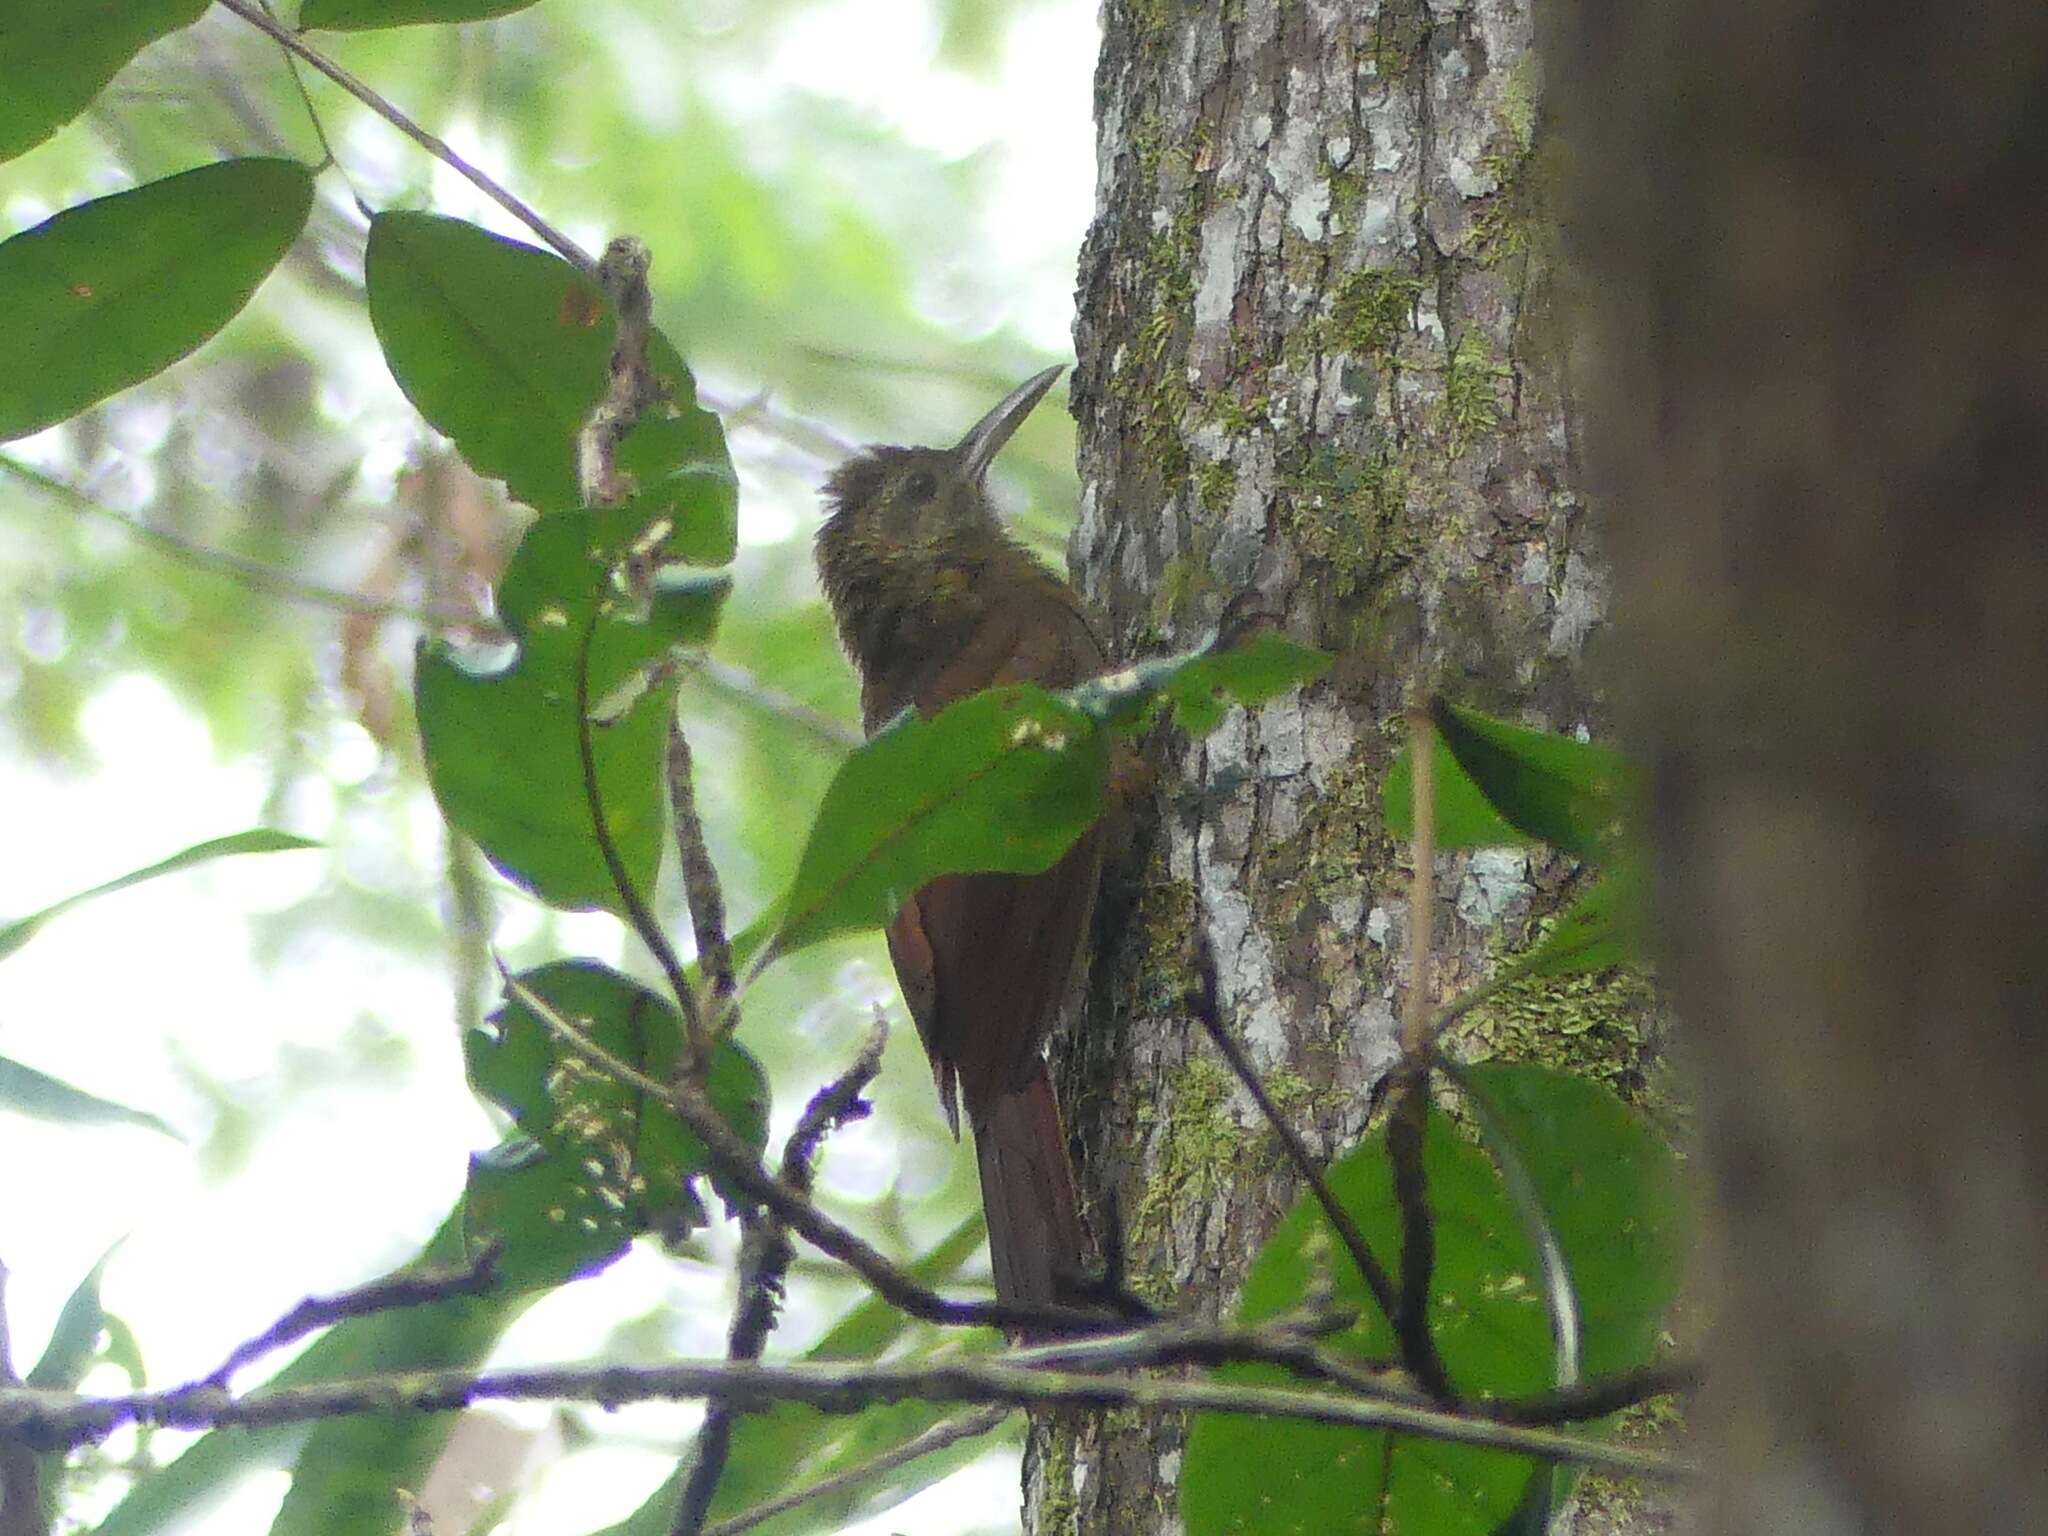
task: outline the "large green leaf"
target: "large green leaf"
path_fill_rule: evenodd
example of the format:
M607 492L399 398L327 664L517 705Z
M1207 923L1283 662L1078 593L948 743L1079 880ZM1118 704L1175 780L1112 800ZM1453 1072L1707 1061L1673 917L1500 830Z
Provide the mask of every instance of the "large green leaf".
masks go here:
M960 700L930 718L905 713L845 760L828 789L788 893L770 914L740 935L735 947L749 952L765 941L778 957L840 933L889 923L906 895L940 874L980 871L1031 874L1050 868L1098 816L1108 761L1107 731L1138 730L1165 704L1183 728L1198 733L1214 729L1230 703L1257 705L1324 672L1331 657L1269 634L1229 652L1215 652L1209 645L1096 678L1056 696L1029 684L1010 684Z
M1438 700L1432 706L1438 847L1443 849L1529 841L1543 841L1595 864L1611 857L1619 837L1619 822L1634 778L1627 760L1615 751L1566 736L1533 730ZM1412 837L1412 768L1405 747L1388 773L1384 791L1388 826L1399 837Z
M1514 1396L1646 1362L1681 1273L1685 1225L1671 1156L1659 1138L1604 1086L1569 1074L1515 1064L1458 1070L1488 1140L1509 1177L1433 1110L1424 1147L1436 1246L1429 1321L1452 1379L1464 1395ZM1181 1493L1190 1536L1227 1532L1429 1532L1433 1536L1482 1536L1540 1501L1552 1470L1527 1458L1379 1432L1274 1424L1228 1416L1202 1416L1191 1434ZM1358 1307L1362 1321L1332 1342L1343 1351L1381 1360L1397 1353L1389 1329L1312 1199L1304 1197L1279 1227L1249 1272L1240 1316L1250 1323L1283 1312L1307 1294L1312 1249L1334 1254L1337 1300ZM1399 1216L1383 1137L1333 1164L1328 1180L1370 1244L1383 1254L1399 1251ZM1277 1373L1246 1368L1240 1379L1274 1380Z
M314 182L307 167L290 160L253 158L225 161L76 206L0 244L0 335L7 338L6 367L0 371L0 441L35 432L153 375L197 348L239 312L297 238L310 210Z
M46 924L84 902L221 857L243 854L305 850L319 844L278 830L259 828L195 844L167 858L59 900L37 912L0 926L0 960L24 946Z
M1540 1066L1498 1063L1454 1070L1533 1236L1554 1250L1563 1273L1550 1278L1565 1291L1567 1309L1555 1319L1575 1381L1628 1369L1646 1362L1653 1353L1661 1319L1679 1291L1690 1228L1675 1161L1664 1140L1605 1086L1592 1080ZM1574 1468L1538 1468L1532 1475L1526 1507L1532 1513L1524 1528L1541 1531L1541 1514L1562 1499L1577 1474Z
M1485 1536L1517 1507L1533 1468L1528 1458L1390 1434L1223 1415L1201 1415L1191 1428L1181 1487L1182 1515L1190 1536L1281 1536L1392 1531L1437 1536ZM1433 1112L1423 1147L1437 1245L1429 1320L1450 1375L1460 1391L1520 1394L1552 1386L1555 1355L1538 1257L1490 1160ZM1336 1302L1359 1310L1360 1322L1328 1343L1365 1359L1388 1359L1397 1353L1390 1329L1313 1198L1304 1197L1278 1227L1249 1270L1239 1316L1257 1322L1300 1305L1311 1286L1313 1254L1333 1255ZM1330 1186L1377 1253L1398 1252L1400 1223L1383 1136L1342 1157L1327 1171ZM1277 1370L1247 1367L1227 1373L1237 1380L1274 1382L1285 1379Z
M1677 1293L1687 1251L1689 1221L1675 1159L1661 1136L1605 1085L1585 1077L1531 1064L1490 1063L1457 1069L1458 1083L1470 1095L1486 1138L1525 1171L1571 1274L1580 1328L1581 1376L1594 1376L1627 1369L1647 1361L1665 1311Z
M617 1228L621 1243L644 1230L678 1241L704 1220L693 1180L707 1169L703 1147L668 1105L615 1081L580 1055L516 995L463 1040L470 1079L478 1092L507 1112L553 1165L557 1198L509 1210L498 1200L472 1209L481 1229L497 1230L512 1220L539 1220L534 1251L544 1252L548 1221L558 1229ZM592 961L555 962L519 976L519 985L605 1050L662 1083L674 1077L682 1047L682 1024L674 1005L633 981ZM764 1075L750 1054L728 1039L715 1047L706 1091L733 1130L757 1150L765 1144L768 1092ZM542 1181L550 1176L534 1168L527 1177Z
M1107 739L1088 714L1042 689L1017 683L967 697L927 719L908 713L853 753L838 770L817 816L794 881L782 904L772 951L782 955L845 932L888 924L908 894L939 875L971 871L1041 873L1058 860L1098 816L1107 762Z
M617 322L593 283L560 257L446 217L401 211L374 219L365 259L370 318L395 379L424 417L452 440L478 473L505 481L512 495L545 513L577 507L576 439L604 388ZM665 522L657 548L666 557L716 565L732 559L736 538L736 483L718 420L695 403L694 380L671 344L657 332L649 344L649 365L671 390L669 413L651 412L620 447L619 465L635 475L640 489L617 523L637 532Z
M531 6L537 0L306 0L300 11L300 24L304 29L364 30L422 23L460 23L503 16Z
M733 1517L795 1486L812 1485L900 1446L956 1410L956 1405L908 1403L873 1406L856 1415L830 1414L809 1404L786 1402L736 1420L726 1469L709 1513L713 1522ZM915 1340L907 1353L921 1357L942 1346L980 1351L998 1346L1001 1338L989 1330L938 1330L914 1320L872 1295L852 1309L802 1358L813 1361L868 1360L897 1349L907 1335ZM871 1485L860 1484L812 1502L757 1527L763 1536L791 1536L839 1529L875 1495ZM981 1249L985 1229L978 1215L967 1220L907 1268L926 1285L943 1286ZM687 1463L631 1516L597 1536L663 1536L670 1530ZM942 1457L917 1464L920 1485L942 1475L949 1465ZM979 1454L983 1446L969 1441L964 1454Z
M149 1129L177 1140L183 1140L171 1126L156 1115L105 1099L7 1057L0 1056L0 1111L12 1111L33 1118L57 1123L88 1125L124 1124Z
M0 162L10 159L35 146L82 111L125 63L150 42L193 23L207 8L209 0L8 0L0 22L0 118Z
M501 871L555 907L623 909L622 900L595 838L579 738L578 693L595 712L610 699L617 705L587 731L605 820L628 875L643 897L651 892L664 841L663 765L673 683L635 689L649 664L676 645L700 644L711 635L730 582L725 575L665 567L647 603L620 593L610 574L625 552L605 539L610 514L562 513L544 517L529 529L500 584L500 615L519 643L516 657L496 670L479 670L446 642L423 644L416 671L415 701L429 781L449 821L473 838Z

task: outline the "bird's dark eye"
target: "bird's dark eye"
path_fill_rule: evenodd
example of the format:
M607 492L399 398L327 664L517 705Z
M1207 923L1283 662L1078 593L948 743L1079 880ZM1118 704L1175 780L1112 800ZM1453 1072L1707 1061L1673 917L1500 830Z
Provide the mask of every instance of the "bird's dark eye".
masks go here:
M904 483L903 493L906 501L913 505L921 504L930 500L936 492L936 481L934 475L928 471L920 470L909 476Z

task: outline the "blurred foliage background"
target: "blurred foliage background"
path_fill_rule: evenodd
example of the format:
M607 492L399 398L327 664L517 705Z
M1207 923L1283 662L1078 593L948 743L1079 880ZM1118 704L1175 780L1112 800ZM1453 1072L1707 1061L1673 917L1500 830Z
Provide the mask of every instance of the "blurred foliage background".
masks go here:
M86 116L0 171L0 236L69 205L236 153L333 158L307 235L245 313L196 356L80 418L0 452L0 917L22 913L202 838L267 823L323 840L326 851L230 861L113 897L64 918L0 970L0 1052L166 1122L89 1128L0 1112L0 1243L17 1358L32 1359L70 1288L110 1249L104 1292L154 1384L196 1376L299 1296L365 1280L415 1250L460 1190L466 1153L495 1137L463 1081L456 1029L495 1001L491 949L518 965L586 953L647 972L612 918L549 915L448 839L421 780L408 692L415 641L485 594L526 519L422 425L380 360L361 301L364 209L426 208L521 233L467 184L232 16L216 11L129 65ZM495 23L317 37L320 47L592 250L627 232L653 248L657 315L725 422L742 483L739 584L712 654L725 670L689 679L682 695L713 847L739 927L784 883L840 748L803 710L851 727L855 692L810 572L818 481L854 441L946 441L1020 377L1066 354L1075 253L1092 206L1095 8L1082 0L548 0ZM972 1160L945 1135L912 1031L897 1029L873 1118L829 1143L823 1198L899 1254L923 1253L974 1207ZM505 1339L500 1359L716 1353L729 1315L729 1229L699 1239L701 1264L644 1251L544 1302ZM695 1410L507 1415L494 1463L525 1467L510 1531L589 1531L628 1512L672 1464ZM751 995L742 1037L772 1074L777 1141L813 1087L850 1056L877 1003L903 1021L877 941L833 944L778 969ZM1058 408L1040 410L1001 461L1003 502L1029 537L1056 560L1073 508L1070 423ZM995 1457L891 1514L882 1530L1012 1529L1014 1465ZM166 1433L110 1444L81 1478L93 1514L181 1443ZM815 1338L854 1294L802 1263L778 1351ZM285 1474L252 1466L206 1529L266 1530Z

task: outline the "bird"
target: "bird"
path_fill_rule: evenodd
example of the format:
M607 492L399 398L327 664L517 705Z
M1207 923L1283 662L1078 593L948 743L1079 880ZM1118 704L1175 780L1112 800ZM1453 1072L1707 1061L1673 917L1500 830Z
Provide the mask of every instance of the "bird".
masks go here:
M836 468L823 487L826 514L816 539L817 570L841 640L860 676L863 722L869 737L908 709L926 717L980 690L1020 681L1061 689L1106 671L1106 657L1074 589L1006 531L986 488L991 462L1063 371L1056 365L1019 384L950 448L867 447ZM997 1302L1022 1307L1056 1306L1080 1285L1085 1243L1066 1138L1043 1046L1082 963L1104 853L1100 827L1088 831L1052 866L1040 874L968 873L938 877L909 895L885 933L897 980L931 1062L943 1112L956 1139L963 1104L976 1148Z

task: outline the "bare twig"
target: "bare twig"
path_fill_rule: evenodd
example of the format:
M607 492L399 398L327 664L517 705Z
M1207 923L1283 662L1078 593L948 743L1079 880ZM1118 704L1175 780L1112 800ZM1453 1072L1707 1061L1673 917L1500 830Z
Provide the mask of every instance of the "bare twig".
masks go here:
M1409 988L1403 1007L1403 1051L1412 1063L1420 1059L1427 1041L1434 904L1435 827L1434 738L1426 699L1418 699L1409 711L1413 835L1411 845L1412 874L1409 907Z
M225 1387L235 1373L261 1357L318 1329L351 1319L403 1308L421 1306L455 1297L481 1295L495 1279L496 1245L482 1248L467 1264L451 1269L402 1271L345 1292L303 1299L265 1332L237 1346L217 1368L202 1380L202 1386Z
M1403 1057L1398 1073L1385 1137L1402 1228L1399 1304L1391 1320L1404 1363L1430 1396L1447 1405L1457 1397L1429 1324L1429 1302L1434 1260L1434 1235L1424 1156L1430 1102L1427 1048L1434 897L1434 744L1426 701L1418 700L1409 711L1413 798L1412 876L1409 907L1409 988L1403 1011Z
M1429 1297L1434 1265L1434 1236L1424 1161L1424 1147L1429 1110L1428 1066L1404 1061L1400 1069L1385 1135L1402 1229L1400 1303L1391 1320L1404 1364L1436 1401L1447 1405L1457 1400L1455 1391L1429 1325Z
M1697 1361L1661 1361L1519 1399L1471 1402L1465 1407L1508 1424L1547 1425L1582 1422L1603 1417L1652 1398L1694 1391L1702 1382L1705 1374Z
M1392 1321L1399 1303L1393 1280L1373 1252L1356 1223L1332 1191L1314 1157L1295 1128L1271 1098L1253 1065L1224 1025L1220 1015L1216 961L1205 931L1197 926L1195 963L1198 985L1187 1003L1273 1130L1297 1172L1314 1195L1383 1313Z
M365 1413L452 1411L488 1401L590 1402L613 1408L627 1403L722 1397L749 1411L799 1401L829 1412L857 1412L876 1402L927 1401L1175 1412L1229 1412L1280 1420L1379 1429L1596 1468L1614 1474L1670 1479L1688 1478L1692 1468L1665 1456L1469 1413L1327 1391L1122 1374L1092 1374L1018 1365L995 1356L923 1362L682 1362L650 1367L561 1367L479 1373L462 1370L418 1371L363 1379L260 1389L241 1395L209 1385L104 1397L0 1387L0 1437L55 1447L98 1442L130 1423L190 1429L298 1423Z
M22 1438L0 1435L0 1536L48 1536L48 1524L44 1517L40 1469L34 1446ZM15 1373L6 1307L7 1268L0 1263L0 1390L15 1387L22 1379Z
M851 1067L813 1096L785 1147L781 1167L782 1182L807 1199L812 1194L815 1153L830 1130L869 1112L861 1095L880 1070L881 1052L886 1042L886 1023L878 1012L875 1028ZM758 1360L774 1323L793 1251L786 1229L775 1218L756 1212L750 1221L741 1273L741 1301L731 1330L728 1359ZM698 1444L698 1453L674 1527L677 1536L698 1536L729 1452L733 1414L728 1403L713 1399Z
M877 1004L873 1024L856 1057L844 1072L813 1094L784 1148L781 1175L791 1187L808 1194L811 1188L815 1158L824 1138L845 1124L865 1117L870 1110L862 1095L878 1075L888 1036L886 1016Z
M750 672L706 655L690 655L682 663L716 689L762 711L782 717L830 745L845 750L857 749L865 741L857 727L827 714L761 682Z
M611 240L596 272L599 286L613 304L618 326L610 359L607 389L584 425L577 439L579 487L586 506L612 506L626 501L636 488L633 476L616 468L616 449L649 408L667 398L668 390L656 380L646 360L651 324L652 292L647 280L651 257L645 245L635 238L623 237Z
M313 101L300 67L300 59L294 54L286 50L286 61L296 89L324 158L324 164L335 167L347 183L358 210L367 218L371 216L371 211L336 154L322 119ZM258 0L265 14L276 17L269 0Z
M632 879L610 830L598 777L592 733L589 668L592 645L602 614L602 605L594 608L581 637L574 673L575 730L585 799L592 823L592 835L634 932L654 956L678 1002L685 1025L689 1076L699 1076L708 1064L708 1047L695 993L672 945Z
M700 1141L716 1174L747 1198L761 1204L792 1231L850 1269L893 1306L923 1320L949 1326L984 1326L1035 1331L1047 1335L1115 1332L1125 1326L1119 1319L1074 1309L951 1300L929 1289L847 1228L826 1215L815 1203L769 1174L743 1140L736 1135L700 1088L691 1082L661 1083L604 1049L514 977L506 975L507 990L568 1047L620 1083L670 1105Z
M738 1536L774 1518L813 1501L844 1492L926 1456L992 1431L1015 1411L1006 1407L987 1407L944 1420L915 1437L871 1459L812 1484L783 1493L737 1515L704 1528L701 1536Z
M785 1227L771 1216L755 1209L742 1218L746 1228L741 1257L738 1304L729 1335L728 1360L758 1360L775 1323L793 1250ZM782 1183L806 1199L812 1194L815 1155L824 1137L837 1127L869 1112L862 1094L878 1073L887 1036L885 1017L878 1010L874 1029L850 1068L814 1095L785 1146L781 1167ZM679 1500L672 1528L673 1536L700 1536L729 1456L736 1411L725 1399L711 1398L696 1443L695 1456Z
M590 278L596 277L596 265L587 253L502 186L419 125L380 94L342 68L248 0L218 0L221 5L267 35L281 47L309 64L472 184Z
M721 884L709 853L696 801L692 755L679 718L672 718L668 746L667 779L681 874L694 931L700 971L711 997L710 1033L715 1040L729 1028L728 1012L736 989Z
M47 495L69 509L114 523L142 542L177 560L226 575L253 587L298 602L367 616L408 620L430 630L489 628L489 620L473 610L453 607L420 607L329 587L307 581L285 570L221 549L194 543L175 533L149 525L105 505L68 484L11 457L0 454L0 471Z

